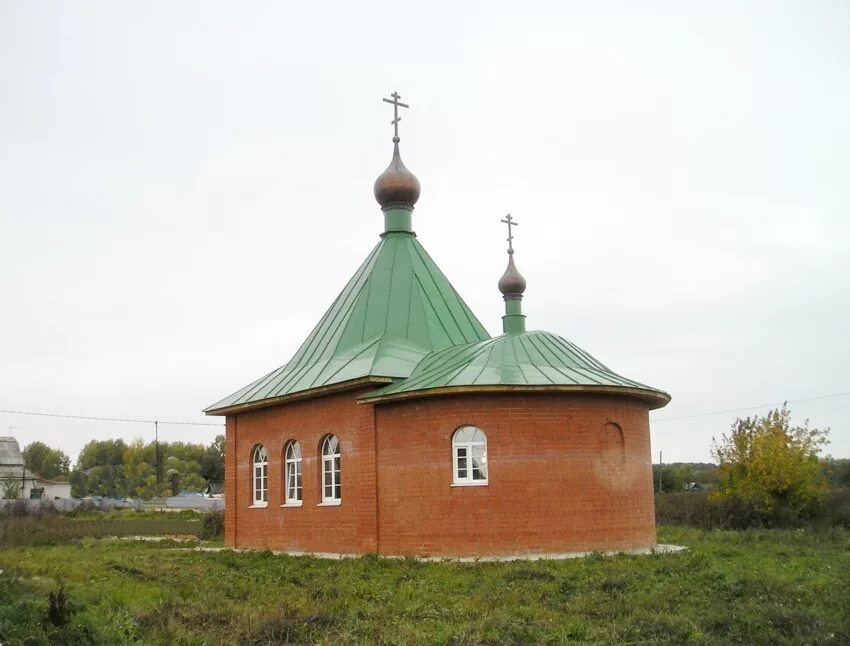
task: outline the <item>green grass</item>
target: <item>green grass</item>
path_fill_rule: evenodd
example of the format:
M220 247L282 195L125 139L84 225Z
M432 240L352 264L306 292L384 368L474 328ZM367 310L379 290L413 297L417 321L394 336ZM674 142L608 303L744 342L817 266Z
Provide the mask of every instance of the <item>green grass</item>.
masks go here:
M850 532L843 530L816 532L797 530L704 531L682 528L660 528L659 541L689 545L689 552L668 555L600 557L561 561L472 564L436 563L368 557L338 561L273 555L269 553L195 552L176 544L146 544L87 539L75 545L6 548L0 551L0 641L4 644L112 643L213 644L223 643L262 644L283 642L433 644L509 644L577 642L651 644L655 643L834 644L850 643ZM48 595L63 584L71 621L57 627L47 619Z
M42 517L4 518L0 519L0 548L19 546L57 545L85 538L98 538L144 536L189 535L198 536L202 528L201 520L187 520L161 517L155 518L123 519L119 518L73 519L58 515L49 515Z

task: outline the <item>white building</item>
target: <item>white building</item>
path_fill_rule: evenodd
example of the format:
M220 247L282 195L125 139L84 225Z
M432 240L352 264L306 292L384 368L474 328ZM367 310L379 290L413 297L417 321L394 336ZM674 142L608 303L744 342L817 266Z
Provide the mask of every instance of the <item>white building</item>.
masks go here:
M21 487L14 487L19 490L18 498L27 499L34 497L49 500L56 498L71 498L71 485L67 482L59 482L42 478L25 468L24 461L18 442L13 437L0 437L0 498L4 497L4 492L7 487L7 483L18 483Z

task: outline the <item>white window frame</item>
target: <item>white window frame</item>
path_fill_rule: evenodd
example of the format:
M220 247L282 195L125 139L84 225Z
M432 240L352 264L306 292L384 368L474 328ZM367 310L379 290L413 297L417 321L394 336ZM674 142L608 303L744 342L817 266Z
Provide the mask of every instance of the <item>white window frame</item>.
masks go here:
M260 508L267 507L268 503L268 455L266 449L262 444L258 444L252 451L252 508Z
M303 487L302 456L301 448L299 442L295 440L291 440L285 445L284 458L284 489L285 495L283 507L298 507L302 506L303 500Z
M487 459L487 440L486 433L478 427L466 425L457 429L452 436L452 456L453 478L452 486L485 486L489 484L489 469ZM483 472L483 478L474 478L473 453L479 453L482 465L478 470ZM466 435L471 430L473 439L460 439L461 434ZM461 467L461 460L464 460L465 467ZM483 448L483 452L476 450Z
M321 447L321 486L321 501L320 506L333 506L341 504L341 451L338 438L334 435L327 435L323 441ZM330 487L330 496L326 494Z

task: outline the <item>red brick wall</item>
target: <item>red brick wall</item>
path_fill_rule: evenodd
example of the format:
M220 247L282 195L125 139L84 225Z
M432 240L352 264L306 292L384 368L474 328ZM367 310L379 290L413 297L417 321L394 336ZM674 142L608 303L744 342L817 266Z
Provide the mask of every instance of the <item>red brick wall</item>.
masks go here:
M379 551L384 554L454 555L496 555L562 552L653 546L655 542L654 502L647 405L631 399L608 396L553 394L525 395L478 394L428 398L380 405L376 408L379 499ZM488 442L489 485L478 487L452 487L451 437L456 428L467 423L484 429Z
M225 537L227 546L323 552L359 553L376 551L376 516L373 406L356 404L356 397L375 388L367 388L227 417L225 483L226 498ZM321 506L320 441L328 434L336 434L341 446L342 502L340 506ZM301 507L280 507L284 502L283 474L284 466L283 446L291 439L299 440L302 450L303 503ZM263 444L268 452L268 507L250 509L252 496L251 451L257 443Z
M457 395L374 405L356 403L356 398L369 388L228 417L226 434L226 542L229 546L324 552L441 555L504 555L647 547L655 544L654 506L647 406L635 400L610 396L552 394L526 395ZM488 436L489 485L481 487L452 487L451 435L464 424L479 426ZM320 440L328 433L335 433L341 442L342 504L338 507L320 507ZM283 501L283 445L293 437L301 443L303 458L303 507L281 508ZM261 442L269 453L269 507L251 510L251 450Z

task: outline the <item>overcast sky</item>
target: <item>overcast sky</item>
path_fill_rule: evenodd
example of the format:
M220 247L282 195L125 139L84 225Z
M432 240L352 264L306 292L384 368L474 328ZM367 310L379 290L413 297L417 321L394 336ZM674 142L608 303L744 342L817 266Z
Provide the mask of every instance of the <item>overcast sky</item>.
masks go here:
M492 334L500 333L503 303L496 287L506 261L502 217L509 211L518 221L516 262L529 284L523 304L530 329L547 329L577 343L615 371L672 393L672 404L651 414L654 460L708 461L712 437L726 432L737 413L670 419L732 409L763 413L759 405L845 393L790 405L794 419L832 428L830 454L850 458L850 6L846 1L610 3L596 2L321 2L0 2L0 409L84 415L219 423L200 410L287 361L376 242L383 225L371 184L391 159L391 108L380 100L396 89L411 106L401 120L402 158L423 184L413 223L420 240ZM72 456L91 438L153 439L152 425L73 421L0 413L0 433L60 447ZM165 425L160 438L208 443L222 428Z

